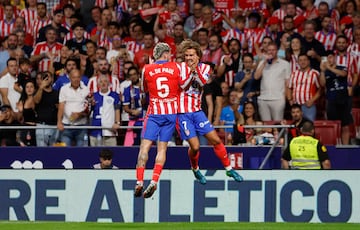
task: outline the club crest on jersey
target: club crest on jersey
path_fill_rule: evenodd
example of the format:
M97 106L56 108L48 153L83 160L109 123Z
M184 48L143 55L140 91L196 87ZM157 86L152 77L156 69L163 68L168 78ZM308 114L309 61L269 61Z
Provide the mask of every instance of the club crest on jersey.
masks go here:
M190 131L189 130L185 130L185 135L188 136L190 135Z

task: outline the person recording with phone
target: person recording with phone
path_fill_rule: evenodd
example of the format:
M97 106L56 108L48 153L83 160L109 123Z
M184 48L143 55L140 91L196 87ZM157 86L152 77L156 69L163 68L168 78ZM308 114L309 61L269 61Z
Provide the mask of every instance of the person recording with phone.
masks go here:
M242 56L242 61L244 66L242 71L238 72L235 76L235 88L237 92L243 93L243 95L240 100L240 105L244 105L245 101L250 101L254 102L254 103L257 108L257 97L259 96L260 92L260 81L254 79L255 68L254 59L253 55L251 53L247 53Z
M40 80L38 84L38 89L35 94L33 98L35 103L35 110L37 115L36 120L37 126L42 128L36 129L35 133L37 146L52 146L55 142L56 133L56 129L45 128L57 124L57 114L59 99L59 92L53 89L52 87L54 79L52 74L49 72L42 72Z

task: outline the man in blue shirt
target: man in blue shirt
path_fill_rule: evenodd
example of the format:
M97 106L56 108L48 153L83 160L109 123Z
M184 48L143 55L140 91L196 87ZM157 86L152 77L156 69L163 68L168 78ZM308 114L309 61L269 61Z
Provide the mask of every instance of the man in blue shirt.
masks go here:
M65 74L61 76L57 79L53 85L53 89L59 91L60 91L61 87L66 84L70 82L69 73L74 69L79 69L78 66L76 59L68 58L65 63ZM88 82L88 78L86 76L82 76L81 79L81 84L85 86L87 86Z

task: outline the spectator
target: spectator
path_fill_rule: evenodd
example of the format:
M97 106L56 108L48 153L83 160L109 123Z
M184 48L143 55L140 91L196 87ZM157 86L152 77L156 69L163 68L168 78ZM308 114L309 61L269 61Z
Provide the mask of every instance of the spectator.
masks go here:
M118 78L110 74L110 66L108 62L105 58L101 58L100 60L99 58L97 62L98 66L98 74L90 79L87 85L90 92L93 93L98 92L100 88L100 86L98 84L99 80L98 80L100 76L104 76L108 78L109 80L109 87L110 91L116 92L118 95L120 92L120 83Z
M69 29L68 29L62 25L63 19L63 12L60 8L59 10L54 11L54 15L52 21L47 25L39 29L39 32L38 37L36 41L37 43L42 42L47 40L46 36L46 32L49 27L51 27L55 29L56 33L56 41L62 44L64 44L63 43L65 36L69 31Z
M90 33L94 27L95 28L100 22L101 18L101 8L98 6L93 6L91 9L91 15L92 23L88 24L86 29L88 33Z
M244 121L244 125L257 125L257 124L260 120L258 115L257 110L254 103L250 101L248 101L244 104L243 115ZM246 142L248 143L252 143L253 140L255 135L256 135L255 129L251 128L246 128L248 129L245 129Z
M136 23L142 26L143 31L146 33L152 33L153 31L153 30L157 16L156 14L148 15L137 14L135 17ZM143 12L152 8L151 4L149 0L144 0L146 1L142 1L142 10Z
M3 45L3 50L0 50L0 76L7 74L7 70L8 71L6 67L7 65L7 61L10 57L15 58L15 51L17 47L18 43L18 39L16 34L10 34L7 39L7 46Z
M300 136L293 138L286 150L284 152L281 160L283 169L330 169L331 165L327 151L326 147L320 143L317 139L313 137L315 132L313 123L309 122L305 122L301 130L302 136Z
M303 16L309 20L315 20L318 16L318 11L314 4L315 1L313 0L302 0L301 3L303 10L304 8Z
M195 1L194 5L193 6L193 15L190 16L186 18L184 26L184 29L188 37L191 38L195 31L197 31L200 27L201 29L202 21L202 11L203 5L201 1Z
M37 146L51 146L55 143L57 130L49 127L57 124L57 116L59 100L59 92L53 89L52 87L54 80L53 75L49 72L39 73L40 77L38 80L38 89L34 95L35 109L37 116L36 122L38 127L39 127L36 131L36 138Z
M286 50L288 50L290 46L290 40L291 38L289 34L287 33L283 33L280 38L280 44L278 52L278 57L282 59L286 59Z
M321 1L318 5L318 16L315 21L318 29L322 28L322 22L325 17L330 17L329 30L330 31L334 32L337 34L341 33L342 31L339 25L340 15L338 11L335 7L329 7L329 3L325 1Z
M99 158L100 163L94 164L93 167L95 169L118 169L118 167L112 164L113 154L113 152L109 149L103 149L100 151Z
M238 98L238 94L235 90L231 90L229 93L229 105L223 108L221 112L220 120L220 124L223 125L229 125L231 126L237 123L237 122L242 123L244 123L240 121L243 120L242 115L243 107L240 103L240 98ZM233 128L227 128L226 127L225 132L227 136L227 144L231 144L232 142Z
M333 53L329 53L327 57L327 61L321 64L321 69L320 82L322 86L326 88L327 109L327 118L330 120L341 120L341 138L342 144L347 145L350 143L350 134L349 125L353 123L351 112L351 98L347 89L348 85L347 78L348 74L347 70L347 66L340 65L336 60L337 54L336 57ZM339 39L336 45L338 46Z
M239 16L235 17L235 24L234 28L225 31L224 35L222 35L223 41L227 45L229 41L235 38L240 42L240 47L241 51L247 50L248 46L247 48L248 45L246 41L245 30L246 21L246 17L242 15L237 15Z
M25 84L30 80L32 80L32 78L30 74L30 70L31 64L29 59L27 58L20 58L18 63L19 63L18 75L17 76L17 82L14 84L19 85L15 87L18 88L18 86L20 90L19 93L21 93L25 88ZM35 84L35 81L34 82Z
M214 72L214 67L216 66L212 63L203 63L209 65L211 68L209 79L203 88L202 98L201 100L202 104L201 108L203 112L207 115L208 120L214 125L219 125L220 120L220 116L222 108L222 104L223 98L220 86L219 81L217 81L216 76ZM203 138L200 138L201 145L205 145L205 142L202 142Z
M292 38L290 42L290 46L286 54L286 60L290 62L291 73L296 71L300 69L298 58L300 54L305 52L302 46L300 38L295 37L293 38Z
M254 44L254 48L256 52L255 60L256 59L258 61L262 59L266 58L267 51L269 44L271 44L273 42L272 38L268 36L264 36L262 40L261 41L261 46L259 47L257 43Z
M59 59L58 57L56 62L55 60L53 63L53 68L51 68L49 69L54 71L50 73L54 74L53 75L55 81L61 76L65 75L65 65L66 61L70 56L71 51L69 49L67 46L63 46L60 51Z
M331 18L328 14L326 17L325 15L321 22L321 30L316 32L315 37L316 39L322 43L326 51L329 50L333 50L335 44L336 38L336 34L333 29L331 25Z
M120 120L120 101L118 93L110 90L110 84L108 76L102 75L96 78L98 82L97 84L99 87L99 91L95 92L93 96L93 110L91 122L91 126L96 126L111 127L111 129L93 130L90 131L90 146L116 146L116 139L117 131L116 131L121 123Z
M230 88L233 88L235 83L234 82L235 74L241 71L242 71L243 65L242 59L241 56L241 46L240 41L234 38L228 41L228 42L230 54L223 55L221 58L220 63L220 67L219 65L217 71L217 75L219 78L220 76L222 81L224 81L228 82Z
M36 43L38 38L39 38L39 30L49 24L51 24L51 20L47 14L46 7L46 3L44 2L40 2L42 3L37 3L36 7L37 17L34 21L33 24L30 25L30 28L32 28L32 32L34 44Z
M23 19L24 17L25 25L24 27L25 31L30 31L34 24L33 24L37 16L37 0L27 0L27 8L21 10L20 15Z
M121 100L123 97L125 87L126 88L130 86L131 84L130 75L129 77L128 71L131 67L135 66L133 62L128 61L124 63L123 73L125 77L124 82L123 80L120 84L120 96ZM128 126L129 119L129 115L122 107L121 116L121 126ZM119 137L118 142L119 140L119 145L123 145L127 129L120 129L119 132Z
M168 0L167 6L158 12L157 19L156 19L154 27L154 31L155 35L159 35L158 34L161 30L165 31L165 34L169 35L169 36L173 34L175 25L179 22L182 22L182 17L181 19L180 13L177 8L177 1L175 0Z
M86 54L85 56L81 56L80 55L81 65L81 71L84 73L82 74L86 76L89 78L91 78L94 74L94 69L92 63L96 62L97 60L96 53L97 47L96 43L92 41L88 41L86 44ZM83 58L85 57L86 58L84 62L83 59Z
M36 124L36 115L34 98L33 97L35 93L35 84L33 81L29 80L25 83L19 102L17 103L17 107L19 114L19 120L23 122L21 123L26 126L35 126ZM27 146L36 146L36 140L35 129L30 129L28 130L21 130L20 133L20 138L23 143Z
M257 52L255 48L256 45L260 44L266 34L265 33L265 29L259 27L261 17L258 12L253 12L249 14L248 19L248 29L246 35L248 42L248 52L252 53L254 56L256 52Z
M220 85L221 90L223 98L222 99L222 108L223 108L228 105L229 105L229 86L227 82L221 82Z
M316 120L316 102L319 98L321 94L321 89L319 81L319 72L315 70L310 67L310 61L308 56L304 53L299 55L298 60L300 68L291 74L289 83L288 88L287 98L290 105L295 104L300 104L305 117L312 121Z
M208 52L209 42L209 32L208 30L204 28L200 28L196 33L196 40L200 45L202 52Z
M74 34L74 38L67 41L66 42L65 46L67 46L72 52L72 56L78 58L81 56L79 55L84 55L88 54L85 52L87 51L86 46L87 42L91 41L85 37L85 25L80 22L77 23L73 24L71 28Z
M214 34L209 37L209 46L207 50L203 51L204 54L203 55L201 61L204 62L210 62L216 65L215 69L217 72L217 66L220 66L221 58L223 55L224 54L222 50L222 39L220 35L218 35Z
M309 20L304 23L304 34L302 42L302 46L304 47L304 50L310 58L310 62L311 68L312 68L318 71L320 70L320 65L322 55L323 56L325 56L325 50L323 44L317 40L316 41L315 35L315 31L316 25L314 21L310 20ZM310 1L312 0L308 0L306 1Z
M4 104L0 107L0 126L19 126L21 125L17 119L15 114L12 109L10 105ZM20 146L20 145L24 146L24 144L20 142L20 138L17 137L17 130L15 129L9 129L1 128L0 131L0 145L3 146Z
M63 12L64 19L63 20L62 27L67 28L65 29L70 30L71 26L71 18L75 13L75 9L73 5L71 4L66 4L62 7L63 11ZM54 14L55 16L55 11Z
M131 81L131 85L124 89L123 96L123 110L129 114L129 121L128 126L134 126L141 127L143 124L145 100L145 94L141 93L140 86L140 74L138 68L134 67L130 67L128 71L128 75ZM124 145L139 145L140 143L141 129L128 129L126 134L125 141ZM129 142L131 143L127 143L127 139Z
M260 96L258 97L258 101L260 116L263 121L275 120L279 121L283 119L285 106L285 91L290 74L290 66L288 62L277 57L277 47L275 43L271 43L268 47L266 58L260 62L256 70L254 77L256 80L261 79L260 86Z
M32 45L27 45L29 44L25 43L26 33L22 30L16 30L14 31L18 38L18 45L17 47L22 49L25 53L27 58L30 58L32 53L33 49Z
M128 61L133 61L134 59L134 54L130 51L127 50L126 45L123 45L119 34L115 34L113 38L113 49L108 51L107 54L106 58L110 64L111 65L112 75L116 77L121 81L123 81L125 77L122 70L124 67L124 63Z
M0 92L2 100L2 104L5 104L11 106L13 112L17 113L18 111L17 107L16 105L19 100L21 95L19 91L15 90L14 86L16 86L17 78L18 65L16 59L14 58L9 58L7 61L7 65L8 73L0 78Z
M0 20L0 38L3 38L9 35L13 30L15 23L15 19L13 7L10 3L8 3L4 5L4 19Z
M78 69L77 63L76 59L69 58L65 61L65 65L64 74L57 79L53 85L53 88L58 91L60 91L60 90L63 86L71 81L70 76L70 72L75 69ZM81 78L81 83L84 87L85 86L88 84L88 80L87 77L83 76Z
M134 61L135 65L137 65L140 70L142 69L145 64L149 64L149 58L152 57L153 50L155 45L154 39L154 35L151 33L147 33L146 35L145 33L143 39L144 43L144 47L137 52L135 54Z
M257 109L257 97L259 96L260 92L260 81L254 79L254 67L255 67L253 55L249 53L242 55L242 61L244 66L242 71L236 73L235 78L235 89L239 92L244 94L241 98L240 103L242 106L247 101L253 101Z
M292 120L291 125L292 125L296 126L292 128L289 128L288 135L289 139L288 143L290 143L291 139L293 138L301 135L300 130L305 122L312 122L303 116L302 106L298 104L293 104L291 107L291 116ZM285 123L284 121L283 123Z
M87 101L89 94L88 88L81 85L81 72L77 69L73 69L69 74L70 82L60 89L59 98L59 104L57 120L57 127L61 133L61 141L65 143L67 146L71 146L74 141L76 146L87 146L88 143L84 142L84 138L87 133L87 129L64 129L65 126L81 126L86 124L89 113L89 105Z
M34 64L38 64L38 68L37 66L38 71L43 72L49 70L49 68L51 68L53 64L54 56L57 56L61 49L63 45L57 42L56 39L56 29L51 27L48 27L45 33L46 39L46 41L37 43L31 55L30 61L34 63Z

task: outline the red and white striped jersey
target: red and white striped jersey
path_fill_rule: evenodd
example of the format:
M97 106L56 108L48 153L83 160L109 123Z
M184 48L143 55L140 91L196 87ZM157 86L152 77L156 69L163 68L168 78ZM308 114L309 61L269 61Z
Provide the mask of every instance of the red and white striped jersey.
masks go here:
M314 19L318 17L319 16L318 9L314 6L313 5L312 9L308 10L304 10L303 12L303 16L307 19Z
M322 31L319 31L315 33L315 39L316 39L323 44L326 51L331 50L335 49L334 48L335 43L337 36L334 32L330 32L326 34Z
M9 35L12 31L14 27L15 21L15 19L10 20L12 21L1 20L0 23L0 37L4 38L4 37Z
M248 41L248 52L254 54L252 55L256 55L255 47L254 44L260 44L266 34L264 28L256 28L254 29L245 29L246 38Z
M350 44L354 43L353 42L353 28L346 28L343 33L344 33L344 34L347 38Z
M33 23L37 17L37 10L35 9L26 8L22 10L21 9L20 16L22 17L26 20L25 21L26 28L31 28L33 25Z
M176 114L178 111L178 104L180 89L182 87L190 80L190 68L184 63L168 62L162 61L158 61L153 64L148 64L143 67L142 74L142 87L145 92L149 92L149 104L147 114L159 114L157 115Z
M13 17L15 18L19 15L20 11L16 6L13 6ZM4 8L1 4L0 11L0 20L4 20L5 18Z
M35 44L36 42L36 41L39 35L39 30L47 25L51 24L52 22L52 20L48 19L40 20L42 19L36 19L33 24L30 28L32 29L31 31L33 36L34 42Z
M297 103L301 105L304 104L315 95L317 91L320 87L319 81L319 77L320 75L318 71L314 69L308 69L310 70L303 72L305 71L298 70L292 73L290 79L289 84L289 88L293 90L292 93L293 99Z
M65 21L60 25L62 26L68 30L69 32L71 29L71 25L69 24Z
M129 51L133 52L134 54L140 50L144 48L144 44L143 43L139 43L134 40L126 40L124 39L123 41Z
M101 45L100 44L103 40L107 39L106 31L103 27L103 29L100 30L102 31L98 31L97 27L96 27L94 28L93 28L90 34L91 36L97 34L95 33L99 32L98 40L97 41L97 45Z
M291 56L290 65L291 69L291 73L295 72L295 71L300 69L300 67L298 61L298 56L297 56L293 54Z
M246 38L245 33L237 29L228 29L230 30L226 30L224 34L222 34L222 39L224 43L226 43L230 40L234 38L238 39L240 41L241 45L245 44L246 40Z
M64 40L63 44L67 44L65 43L70 40L75 38L75 36L72 30L70 30L66 35L64 39ZM90 39L91 36L90 35L87 31L85 31L83 37L86 39Z
M180 93L179 102L179 108L178 112L181 113L187 113L196 112L201 110L201 105L202 87L208 80L211 73L211 69L209 65L201 63L200 63L197 68L197 75L194 76L191 83L190 82L190 87L184 90Z
M117 93L120 94L120 81L116 77L109 75L108 74L109 82L109 90ZM100 89L98 85L98 80L99 76L94 76L90 78L88 83L87 86L90 92L93 93L98 92Z
M41 42L37 43L31 55L32 56L39 55L43 53L47 53L49 52L55 55L55 57L59 56L60 55L60 51L63 46L61 43L56 43L51 46L50 47L46 41L43 42ZM40 72L46 71L49 69L50 63L51 65L50 59L46 58L43 59L39 61L38 70Z
M113 44L111 40L109 39L105 39L101 41L99 45L101 47L105 47L108 51L113 49Z
M272 15L272 16L276 17L281 21L280 30L282 31L283 27L284 29L283 21L285 16L287 15L285 10L281 8L280 8L276 10L275 10ZM300 7L296 7L296 15L300 15L304 13L303 12L301 8Z
M350 73L360 73L360 65L358 64L360 60L360 45L356 43L352 43L348 48L347 50L347 54L351 57L350 63L351 61L350 68L348 68L348 69ZM356 68L353 67L356 66ZM356 64L353 64L354 63Z
M121 7L122 7L123 10L126 11L128 10L128 4L127 0L117 0L118 5ZM106 0L96 0L95 2L95 6L98 6L102 8L105 8L106 4Z

